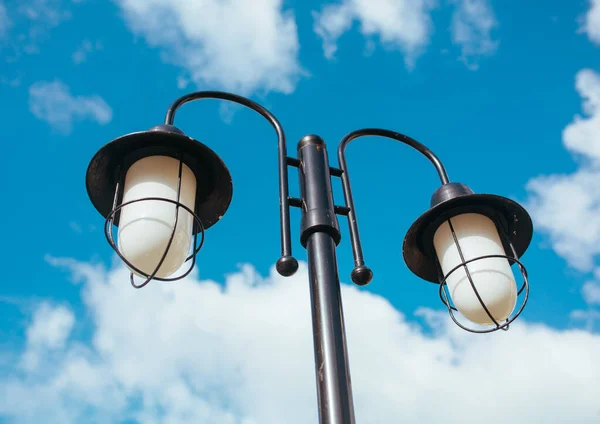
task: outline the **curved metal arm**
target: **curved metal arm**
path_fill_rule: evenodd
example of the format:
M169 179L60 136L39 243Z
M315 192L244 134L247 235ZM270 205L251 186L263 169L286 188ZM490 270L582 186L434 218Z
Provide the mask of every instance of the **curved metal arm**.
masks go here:
M436 169L442 185L449 183L449 179L446 171L443 165L437 156L430 150L426 146L407 136L399 133L382 129L368 128L355 131L348 134L342 139L338 147L338 159L340 167L342 171L342 183L346 205L349 209L348 217L350 236L354 258L355 268L352 273L352 279L358 278L362 275L372 273L364 264L364 259L358 229L352 192L349 179L349 175L345 155L345 150L348 143L355 139L366 136L377 136L389 138L399 141L412 147L429 159Z
M294 274L298 267L298 263L292 256L290 228L289 197L287 163L286 158L287 154L286 141L284 131L280 123L271 112L262 106L247 98L226 92L212 91L201 91L191 93L181 97L174 101L169 108L166 114L165 121L165 125L173 125L175 114L178 108L184 104L191 101L208 98L225 100L242 105L249 108L263 116L273 127L277 133L278 141L279 183L280 207L281 249L282 255L277 263L277 269L280 274L284 276L290 276Z

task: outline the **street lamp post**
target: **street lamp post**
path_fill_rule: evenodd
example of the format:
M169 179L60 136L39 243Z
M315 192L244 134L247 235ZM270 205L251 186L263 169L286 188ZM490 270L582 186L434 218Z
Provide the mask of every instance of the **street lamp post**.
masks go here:
M508 329L508 325L521 313L527 301L529 289L526 270L519 259L528 247L533 231L530 217L520 205L504 197L476 194L464 184L451 183L441 162L427 147L405 135L381 129L365 129L349 133L340 143L338 153L340 168L330 167L325 143L318 135L306 135L298 142L297 159L287 156L285 134L278 120L266 109L247 98L224 92L205 91L188 94L176 100L167 111L165 123L146 131L129 134L114 140L100 149L90 162L86 177L86 185L91 202L105 218L105 233L109 243L131 271L130 280L134 287L141 288L153 280L171 281L183 278L193 269L207 229L221 219L228 208L232 195L232 181L226 166L213 151L173 126L175 114L180 106L190 101L208 98L226 100L246 106L265 117L277 132L281 231L281 256L275 267L282 276L292 276L299 265L292 255L289 210L294 206L302 209L300 242L306 248L308 258L319 417L321 424L346 424L355 422L336 254L336 248L341 239L337 215L347 216L355 265L350 277L356 285L367 285L374 275L364 262L344 149L350 141L363 136L378 136L394 139L412 147L428 158L434 166L442 184L433 194L430 208L410 228L404 241L403 254L408 267L419 277L439 284L439 294L454 321L465 330L479 333ZM290 197L288 187L288 167L298 168L301 198ZM342 178L345 205L335 205L331 185L331 176ZM524 279L518 289L511 264L515 264ZM468 327L456 316L456 311L477 325L477 329ZM172 275L185 263L189 263L187 270L176 276ZM520 308L514 308L521 292L523 299ZM118 241L113 236L114 226L119 226ZM136 282L135 275L144 280Z

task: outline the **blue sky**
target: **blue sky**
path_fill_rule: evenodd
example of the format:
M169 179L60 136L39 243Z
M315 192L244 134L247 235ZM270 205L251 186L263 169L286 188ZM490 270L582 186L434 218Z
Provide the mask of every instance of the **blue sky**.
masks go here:
M96 150L115 137L162 123L167 106L180 95L198 89L228 90L251 97L273 111L287 132L290 156L303 134L318 133L327 141L333 165L337 143L346 133L364 127L380 127L405 133L427 144L444 162L452 180L470 185L476 192L504 195L523 203L532 214L536 233L524 260L531 279L531 298L521 318L507 334L470 337L451 327L433 286L413 276L402 261L401 244L408 227L427 207L438 182L432 167L414 151L391 141L370 138L353 143L347 151L366 261L376 276L366 288L344 287L357 414L361 422L393 422L402 410L408 422L440 422L423 399L438 394L448 412L474 407L465 399L444 392L444 384L432 374L461 379L457 386L468 398L482 393L498 395L492 382L475 389L484 368L517 393L499 395L533 421L574 416L582 423L597 420L597 402L577 390L600 394L598 356L600 349L600 188L600 1L372 0L293 1L43 0L0 0L0 96L5 154L2 169L6 202L3 209L5 274L0 290L0 422L89 422L187 422L236 423L315 422L312 352L305 267L289 281L273 275L272 267L279 255L276 139L269 125L250 111L208 100L184 106L177 116L177 126L215 150L229 167L234 181L234 198L224 220L207 232L196 275L186 282L134 291L101 233L103 220L88 201L84 183L86 167ZM345 218L339 218L344 235L338 251L341 279L348 283L352 262ZM561 408L539 408L558 396L567 398ZM292 234L299 237L299 212L292 211ZM523 376L505 376L506 358ZM482 417L494 406L481 395ZM297 176L291 172L291 195L298 195ZM337 204L343 202L339 182L333 181ZM540 345L556 354L538 359ZM295 257L305 260L305 251L295 242ZM40 400L36 409L25 406L32 397ZM557 387L544 382L548 374L556 377ZM504 422L501 415L490 415L490 422ZM541 393L527 402L521 396ZM420 373L402 368L411 363ZM146 351L141 360L131 352ZM271 345L270 356L259 349Z

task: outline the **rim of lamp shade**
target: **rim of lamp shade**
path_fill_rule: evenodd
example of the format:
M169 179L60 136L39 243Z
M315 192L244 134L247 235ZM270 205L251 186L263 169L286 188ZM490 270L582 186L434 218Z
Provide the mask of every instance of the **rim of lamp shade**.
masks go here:
M86 177L86 187L91 202L101 215L107 218L113 211L116 186L123 180L128 169L135 161L150 156L158 155L169 156L180 160L190 168L196 177L197 185L195 211L206 230L221 219L231 203L233 188L231 174L219 156L207 146L188 136L175 127L163 125L144 131L131 133L120 137L103 146L93 157L88 167ZM119 214L115 214L114 225L118 226ZM197 225L194 225L194 234L200 231ZM123 194L119 194L119 204Z
M504 197L488 194L467 194L446 200L432 207L418 218L410 227L405 237L403 245L403 254L406 264L412 272L424 280L439 284L439 277L433 243L433 237L437 229L445 221L455 216L466 213L479 213L487 216L494 221L499 231L504 231L506 237L500 237L503 242L505 252L512 253L510 245L506 242L511 242L518 259L526 251L531 241L533 233L533 226L531 218L525 209L516 202Z

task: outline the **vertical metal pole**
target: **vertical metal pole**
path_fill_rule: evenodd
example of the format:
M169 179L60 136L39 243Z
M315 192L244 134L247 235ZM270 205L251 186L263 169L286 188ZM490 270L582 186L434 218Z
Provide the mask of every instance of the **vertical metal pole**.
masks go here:
M354 412L342 306L336 256L336 247L340 240L340 233L334 206L329 165L325 143L319 136L307 135L298 143L298 155L301 162L300 171L300 182L303 204L301 242L308 252L309 272L316 373L319 408L319 419L321 424L355 424Z

